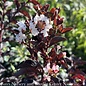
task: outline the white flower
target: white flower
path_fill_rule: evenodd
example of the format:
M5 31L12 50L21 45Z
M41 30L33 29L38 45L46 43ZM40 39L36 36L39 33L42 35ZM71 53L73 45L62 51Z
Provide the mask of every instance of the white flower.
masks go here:
M53 27L52 26L51 24L48 24L45 26L45 30L48 31L50 31L48 30Z
M49 71L50 67L50 62L46 64L48 65L46 67Z
M71 57L67 58L71 61L71 67L74 66L73 62L73 58Z
M69 86L73 86L73 83L69 82L71 83L66 84Z
M6 1L5 4L5 5L9 7L10 6L14 3L10 1Z
M50 81L51 80L51 76L45 74L43 75L44 79L45 80Z
M26 26L23 21L21 21L16 24L20 27L16 28L14 27L11 29L16 30L20 31L19 32L18 34L14 34L17 36L15 38L16 42L20 42L19 43L23 42L26 38L25 34L22 33L22 30L26 31ZM12 40L14 38L10 39L12 38L9 39Z
M35 29L35 26L33 22L32 23L32 19L29 23L29 28L31 31L34 27Z
M39 20L44 21L45 21L46 24L49 24L49 19L45 16L43 14L39 16Z
M48 69L46 67L42 69L45 71L43 72L48 73Z
M53 63L52 70L55 72L53 73L58 73L59 70L59 66L54 64Z
M26 26L23 21L21 21L17 23L19 25L18 30L21 31L23 30L26 31Z
M48 36L48 32L51 27L52 29L52 23L51 25L49 20L45 15L41 14L40 17L37 13L36 16L35 15L34 19L32 19L29 23L29 28L31 31L33 36L34 35L35 36L39 34L39 33L43 33L44 37L47 37ZM44 28L43 30L43 26L41 29L40 27L41 31L39 32L37 27L36 27L39 21L42 21L41 25L43 22L45 23Z
M85 86L85 80L83 80L83 86Z
M66 55L66 52L62 52L65 59Z
M19 42L20 43L26 39L26 37L24 33L23 35L21 31L19 34L16 34L16 42Z
M42 14L39 16L37 13L35 17L34 16L34 21L36 25L38 21L45 21L46 24L49 24L49 19L45 16Z
M40 16L39 18L38 13L34 18L35 26L39 20Z
M31 31L34 36L38 35L39 32L38 32L37 28L33 28Z
M48 35L48 33L45 29L40 32L43 33L44 37L47 37Z
M2 50L3 46L3 43L0 43L0 47Z
M50 63L47 63L47 64L43 69L45 73L49 73L48 72L51 68L50 67Z
M36 81L34 80L33 80L33 84L38 85L40 84Z
M56 12L57 16L59 12L58 11L57 9Z
M61 47L60 45L57 45L57 48L58 50L62 48Z
M35 26L31 20L29 23L30 24L29 28L31 31L33 33L31 34L35 36L38 35L39 31L38 33L37 27L36 29Z
M34 25L32 21L30 21L29 24L29 28L31 31L32 35L36 36L37 35L39 34L39 30L38 32L37 28L35 28L35 23Z

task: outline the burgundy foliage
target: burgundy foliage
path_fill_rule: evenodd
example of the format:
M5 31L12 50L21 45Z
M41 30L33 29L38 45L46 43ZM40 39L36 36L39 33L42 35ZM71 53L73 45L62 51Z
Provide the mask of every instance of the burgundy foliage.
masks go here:
M17 15L15 14L20 13L25 17L25 24L27 27L26 32L23 28L21 32L24 34L25 33L27 38L21 42L18 42L22 45L25 45L30 55L28 55L28 60L26 60L18 64L15 68L16 68L16 72L11 75L13 76L2 78L0 81L1 82L6 83L10 83L15 82L18 84L23 83L28 84L26 83L32 84L39 85L42 83L53 84L57 84L62 86L66 86L70 84L73 84L70 86L82 86L86 84L86 75L84 72L85 70L80 69L79 66L84 66L86 63L86 61L82 61L82 60L73 56L74 55L67 56L67 52L64 51L60 45L59 47L59 42L62 42L66 40L66 38L61 36L61 34L65 33L73 29L73 28L70 27L66 28L63 27L63 21L64 19L60 17L59 12L60 14L60 8L52 8L49 12L48 7L49 9L49 4L47 4L43 6L37 1L35 0L29 0L26 2L20 3L19 0L14 0L14 5L15 3L16 7L15 11L9 10L8 9L5 13L1 13L0 15L4 17L4 15L7 15L9 21L4 23L3 20L4 22L3 18L2 21L0 23L0 42L5 42L7 41L12 42L16 40L10 40L10 37L4 38L2 38L3 34L2 33L3 30L7 30L12 34L16 34L16 35L20 33L20 30L16 29L12 29L12 26L9 26L8 28L8 24L12 23L16 25L17 20L16 19ZM32 23L33 25L35 21L34 22L34 17L36 14L31 18L29 11L23 9L23 7L26 8L30 9L30 7L26 4L31 3L32 3L34 8L38 15L38 16L43 15L47 17L44 17L49 19L49 23L51 21L53 22L52 27L53 28L49 28L49 31L45 32L49 35L47 36L45 36L42 32L47 24L46 23L44 19L44 21L40 20L37 24L35 28L38 28L39 33L37 35L32 34L32 30L33 30L33 26L30 30L30 23L31 19L33 20ZM0 69L2 72L0 71L0 74L4 73L5 69L2 65L4 64L0 65ZM10 51L8 51L0 54L3 56L4 56L8 54L10 55ZM3 0L3 4L4 3L7 1ZM30 33L32 36L31 38L29 35ZM40 53L40 57L38 55L38 53ZM40 58L42 59L41 61L38 59ZM3 9L5 9L4 7ZM18 25L17 26L18 28ZM21 77L23 78L20 78Z

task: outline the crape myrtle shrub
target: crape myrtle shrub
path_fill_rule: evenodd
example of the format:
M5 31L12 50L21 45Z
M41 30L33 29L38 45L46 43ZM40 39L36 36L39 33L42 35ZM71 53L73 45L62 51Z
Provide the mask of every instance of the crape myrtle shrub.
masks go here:
M67 39L67 40L63 42L59 42L61 43L59 44L63 46L64 45L67 50L68 50L71 55L72 53L78 57L80 57L84 60L86 60L85 55L86 57L86 26L85 28L86 24L86 6L85 8L86 4L86 1L84 0L80 1L82 0L53 0L53 3L52 0L44 0L46 1L42 0L37 0L41 2L39 3L46 4L44 3L49 3L50 5L49 9L51 9L53 7L60 7L61 11L60 12L60 16L64 16L64 25L66 25L66 27L70 27L70 26L74 28L73 30L68 33L66 33L64 34Z
M70 55L67 50L64 50L64 46L60 46L58 42L62 42L66 40L66 38L61 36L63 34L73 29L72 27L67 27L66 29L63 25L63 22L64 18L60 16L60 8L54 8L49 9L50 4L41 5L38 1L34 0L21 1L17 0L12 1L2 0L4 1L0 1L0 7L1 5L0 12L0 20L1 18L0 25L0 53L1 57L0 71L0 81L1 85L7 84L9 85L13 84L20 85L18 84L33 85L39 85L43 84L52 85L65 86L69 85L74 86L84 86L86 83L86 77L85 70L83 67L86 63L86 61L81 60L81 58L78 58L73 55ZM23 55L22 59L17 55L15 54L19 54L16 52L21 52L19 53ZM20 50L15 46L20 46L21 48Z

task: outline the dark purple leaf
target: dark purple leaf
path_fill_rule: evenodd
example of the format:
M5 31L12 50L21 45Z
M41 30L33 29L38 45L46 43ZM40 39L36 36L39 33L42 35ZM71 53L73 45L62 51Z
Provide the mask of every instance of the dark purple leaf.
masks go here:
M65 41L67 39L65 38L60 36L56 36L52 38L51 38L49 46L51 46L61 41Z
M68 65L66 61L63 59L61 61L60 59L60 64L63 65L64 68L68 69Z
M1 64L0 65L0 77L2 73L6 71L5 67Z
M45 43L43 41L41 42L37 45L37 49L40 50L44 48L45 48Z
M9 41L9 37L6 37L6 38L1 41L4 42Z
M40 9L44 12L46 12L48 10L49 6L49 4L47 4L45 5Z
M82 74L74 74L76 75L72 76L72 79L81 79L82 83L85 79L85 75L84 77Z
M86 61L78 60L79 61L76 61L75 60L74 65L82 65L86 64Z
M48 55L51 57L52 57L53 60L54 58L54 61L57 56L57 54L55 48L52 48L52 49L49 53Z
M55 30L54 29L50 29L49 32L49 34L52 38L55 34Z
M34 4L34 9L39 12L39 11L42 7L42 5L37 5L39 4L35 5Z
M76 74L81 74L85 76L86 74L81 70L73 67L69 70L69 74L75 75Z
M32 51L35 51L31 48L27 47L27 48L29 51L31 55L32 56L34 52Z
M52 20L54 20L56 17L56 11L55 13L56 9L57 8L53 8L50 10L50 14L52 14L51 19Z
M35 41L31 41L31 42L33 45L37 45L39 43Z
M57 55L58 60L62 59L64 55L63 54L62 52Z
M14 33L19 34L19 30L13 29L15 30L10 30Z
M34 4L35 5L40 4L38 1L34 0L28 0L28 2L30 2Z
M17 7L18 10L20 6L20 4L18 0L14 0L15 3Z
M16 67L19 68L23 68L32 67L36 67L37 65L38 64L34 61L30 60L27 60L22 62Z
M5 15L9 14L10 16L11 9L7 10L7 12L3 15Z
M56 19L55 17L54 22L54 24L57 26L63 23L63 18Z
M29 68L23 68L16 72L17 73L12 74L17 77L21 75L28 74L30 75L28 76L34 76L35 74L36 72L37 74L37 70L34 69L36 68L29 67L31 68L27 67Z
M54 14L56 10L56 8L53 8L49 11L53 14Z
M59 30L62 34L67 32L73 29L74 28L69 27L67 28L63 28L62 24L59 28Z
M29 17L27 18L31 19L29 13L25 10L20 10L20 11L23 15Z

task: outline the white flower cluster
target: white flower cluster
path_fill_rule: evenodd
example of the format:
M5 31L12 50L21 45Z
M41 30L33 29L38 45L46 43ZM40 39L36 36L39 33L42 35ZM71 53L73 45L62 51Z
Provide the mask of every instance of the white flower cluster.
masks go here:
M47 63L47 65L43 68L44 72L44 76L43 74L44 78L44 80L46 80L50 81L51 79L50 73L53 77L53 74L56 75L57 75L59 71L59 66L55 64L54 63L51 69L50 64L51 63Z
M22 20L21 22L19 22L17 23L19 27L17 28L12 28L18 30L19 32L19 34L16 34L15 40L17 40L15 41L20 43L26 39L25 33L24 35L22 32L22 31L26 31L26 26Z
M51 76L56 76L56 78L59 74L60 76L63 80L63 81L67 80L68 74L66 70L67 69L63 69L54 63L53 63L52 67L50 67L50 63L46 63L48 64L43 68L44 72L43 78L44 76L44 80L51 81Z
M35 36L39 34L39 33L43 33L44 37L47 37L48 36L48 32L51 27L52 29L52 24L50 24L50 22L49 17L48 19L45 15L41 14L40 17L37 13L35 17L33 18L35 19L30 20L29 24L29 28L31 31L33 36L34 35ZM41 21L45 23L44 29L43 27L41 28L43 28L40 32L37 27L36 27L39 21Z

